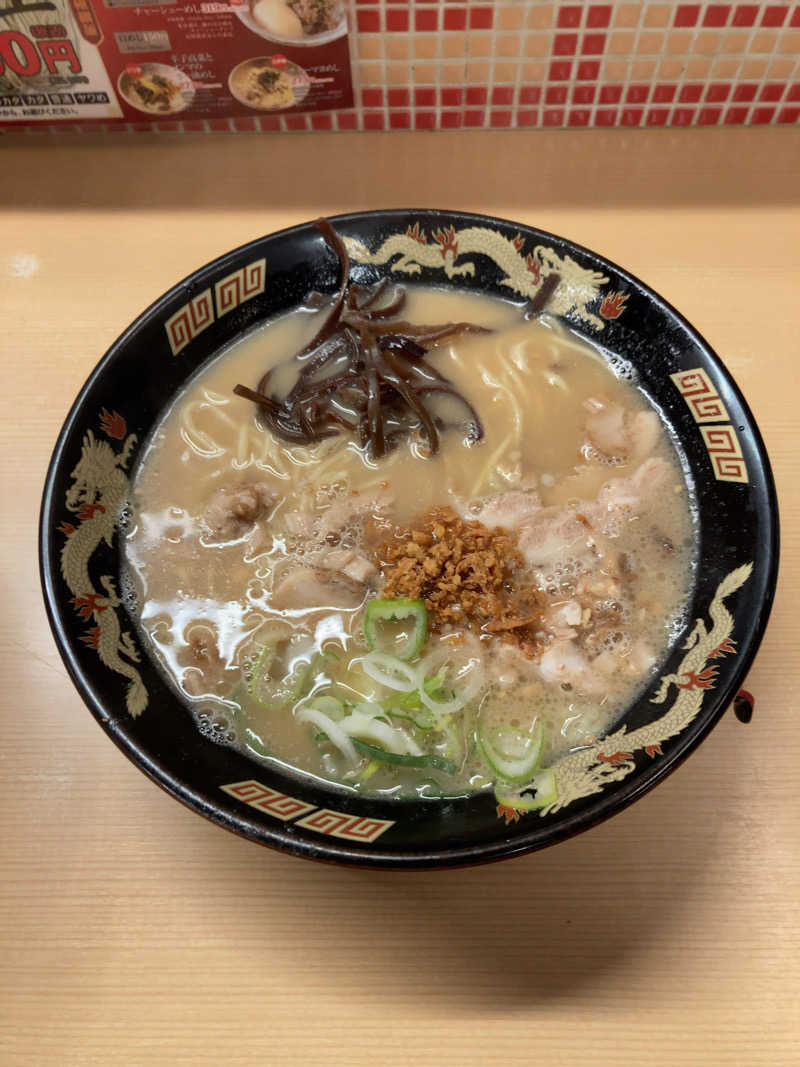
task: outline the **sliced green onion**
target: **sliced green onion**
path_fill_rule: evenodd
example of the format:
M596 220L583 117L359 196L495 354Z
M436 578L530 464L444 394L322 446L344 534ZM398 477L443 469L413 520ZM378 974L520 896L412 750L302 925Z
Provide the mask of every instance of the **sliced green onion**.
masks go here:
M364 770L360 777L358 785L362 785L370 779L379 770L381 765L380 761L373 759Z
M515 784L524 782L532 777L541 757L544 739L544 728L538 720L529 734L515 729L503 729L494 731L490 736L478 730L477 741L481 752L488 765L502 781Z
M247 691L251 698L256 699L256 690L259 680L270 668L276 652L276 646L267 644L262 647L255 661L245 672L244 678Z
M436 725L434 718L423 710L415 714L409 711L404 711L394 707L389 707L388 712L392 719L398 719L405 722L409 722L414 727L424 732L428 732L434 729Z
M422 684L422 677L417 669L397 657L384 652L373 651L366 654L362 660L362 666L365 673L373 680L385 686L386 688L405 693L410 693L419 689Z
M478 659L471 659L459 668L452 679L448 679L447 689L441 686L438 691L439 695L429 692L424 686L420 692L422 703L435 714L441 716L451 714L461 710L478 694L484 683L484 674ZM420 668L427 671L427 664L424 660Z
M370 650L395 653L402 661L408 661L417 656L423 645L427 634L427 611L423 601L399 598L393 599L383 599L377 598L369 601L366 606L364 620L364 631L367 645ZM413 620L413 627L400 648L396 647L398 643L387 636L385 624L404 620Z
M440 727L446 738L446 753L447 757L459 765L463 764L466 757L465 745L463 737L463 731L459 732L458 726L448 717L443 717L439 723Z
M353 743L358 752L382 763L407 767L422 768L431 767L454 775L457 767L450 760L438 755L425 753L417 755L400 754L388 751L357 738L353 738Z
M337 724L341 730L345 732L353 739L360 738L378 742L394 752L400 754L420 755L422 751L413 739L401 728L392 726L387 722L364 710L363 705L355 709ZM383 715L382 709L376 708L378 714Z
M271 754L264 745L262 740L250 727L244 729L248 739L246 743L248 747L258 755L264 757L269 757Z
M311 707L303 707L295 714L298 722L311 724L326 734L331 743L335 745L350 762L354 764L358 762L358 755L351 739L347 732L329 716L318 709Z
M428 730L435 725L436 719L422 705L419 689L415 688L413 692L401 692L401 694L394 694L380 701L381 707L391 715L395 715L399 718L411 718L408 712L418 712L422 713L417 717L416 723L420 730ZM442 690L442 684L445 678L445 671L441 670L421 686L432 697L437 697ZM423 726L422 721L427 723Z
M315 697L309 702L309 706L318 710L327 715L335 721L339 721L345 717L346 711L343 702L327 694L322 694Z
M416 711L421 709L422 705L418 690L416 689L407 693L398 694L394 693L389 697L381 700L380 703L384 710L392 713L396 710L401 711Z
M495 796L499 803L520 811L531 811L545 807L555 802L558 797L557 787L554 773L551 769L547 768L536 773L528 784L514 791L508 791L498 784L495 788Z
M291 706L307 692L313 679L313 672L318 659L316 655L309 659L299 657L295 660L291 671L283 677L273 678L270 673L276 657L276 649L274 645L265 645L255 662L246 674L247 691L251 699L267 710L276 712L286 709Z
M246 694L247 688L243 680L240 680L234 687L226 699L226 700L236 704L237 706L237 711L241 711L241 707L243 698Z

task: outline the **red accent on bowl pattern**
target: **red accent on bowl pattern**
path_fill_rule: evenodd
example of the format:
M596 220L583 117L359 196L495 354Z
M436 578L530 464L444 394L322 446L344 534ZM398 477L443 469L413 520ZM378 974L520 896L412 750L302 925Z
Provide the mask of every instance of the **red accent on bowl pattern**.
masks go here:
M672 380L683 397L693 417L697 423L728 421L729 415L722 400L707 373L700 367L671 375Z
M282 822L296 821L294 825L306 828L318 833L356 842L371 843L395 823L391 820L384 820L340 812L316 806L268 787L254 779L220 785L220 789L245 804L269 815Z
M747 468L735 430L731 425L709 426L703 424L700 428L711 462L715 477L720 481L748 482Z
M617 765L625 763L633 758L632 752L618 751L609 755L601 753L597 755L597 760L612 765Z
M735 640L729 637L722 642L710 653L709 658L722 658L728 654L736 654L736 644Z
M619 317L625 309L628 297L626 293L620 291L618 292L609 292L604 298L600 307L600 315L606 319L615 319Z
M211 290L207 289L189 302L167 320L165 326L173 355L177 356L193 338L209 326L214 319L214 313L211 294Z
M116 411L110 412L104 407L101 411L99 417L100 426L103 432L108 436L117 440L122 440L125 436L127 432L127 426L125 418Z
M515 809L503 804L498 804L496 809L498 817L505 819L506 825L519 821L520 817L520 813Z

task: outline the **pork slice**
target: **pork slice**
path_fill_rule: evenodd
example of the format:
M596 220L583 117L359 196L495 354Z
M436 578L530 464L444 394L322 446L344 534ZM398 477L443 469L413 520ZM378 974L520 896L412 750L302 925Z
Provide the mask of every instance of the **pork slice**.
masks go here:
M312 609L325 609L329 608L354 609L360 606L367 592L365 584L346 574L327 569L320 566L308 566L295 569L276 586L270 599L271 606L279 610L289 610L306 611Z
M645 460L630 477L612 479L599 491L596 503L587 505L584 513L594 522L601 523L603 514L619 509L640 512L649 505L655 495L665 488L671 469L668 461L657 457L652 457Z
M641 461L645 460L656 447L661 431L661 425L658 415L653 411L641 411L635 415L630 425L631 447L630 460Z
M591 697L600 697L607 692L615 671L609 662L598 663L599 658L590 661L574 639L556 638L542 655L538 664L541 675L545 682L571 686L577 691ZM617 673L620 665L616 663Z
M516 529L531 518L537 516L542 510L541 500L537 492L526 490L514 490L480 500L480 511L465 513L465 518L478 520L488 527L502 527L509 530Z
M585 430L589 440L596 450L609 458L623 458L627 456L630 445L630 439L625 420L625 409L619 404L590 398L585 407L591 405L590 412L585 421Z
M298 510L288 511L284 516L284 524L288 533L293 536L309 539L314 536L316 529L316 521L314 516L310 512Z
M214 492L208 502L203 517L205 527L215 541L231 541L239 538L249 531L258 520L266 516L279 500L278 494L270 487L262 482L254 484L220 488Z
M538 515L526 521L520 526L517 539L518 545L528 565L535 568L541 568L563 563L570 559L580 559L588 554L588 529L573 510L560 510L554 513L541 509Z
M609 459L618 459L641 463L652 452L658 441L660 426L658 417L654 411L641 411L633 415L617 403L590 398L584 404L589 413L585 421L585 431L590 442L597 452Z
M320 556L319 565L327 570L338 572L361 583L367 583L373 580L378 574L377 568L369 559L351 550L343 549L335 549L325 552Z
M576 685L580 684L584 679L588 668L588 661L573 639L555 639L542 655L539 661L539 669L543 679L549 683L558 683Z
M319 536L324 539L328 534L340 533L348 526L372 515L384 512L393 505L394 495L385 489L369 495L350 495L337 497L322 514L319 523Z

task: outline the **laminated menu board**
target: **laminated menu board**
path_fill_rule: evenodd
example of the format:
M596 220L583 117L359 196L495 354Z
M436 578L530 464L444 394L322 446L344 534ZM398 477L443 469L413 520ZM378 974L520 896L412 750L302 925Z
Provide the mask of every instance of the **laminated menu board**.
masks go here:
M261 128L279 128L279 115L352 107L352 94L345 0L213 0L193 2L170 0L142 3L137 0L0 0L0 127L45 124L115 125L175 122L214 128L240 116L259 116Z

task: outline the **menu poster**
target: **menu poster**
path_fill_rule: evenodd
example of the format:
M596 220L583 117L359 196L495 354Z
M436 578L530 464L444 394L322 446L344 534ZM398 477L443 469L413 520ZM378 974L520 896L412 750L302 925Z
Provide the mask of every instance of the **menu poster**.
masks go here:
M231 117L259 116L261 129L278 129L283 114L349 108L353 103L345 0L211 0L194 3L172 0L141 4L134 0L0 0L0 127L40 123L135 125L180 121L190 128L224 128Z

